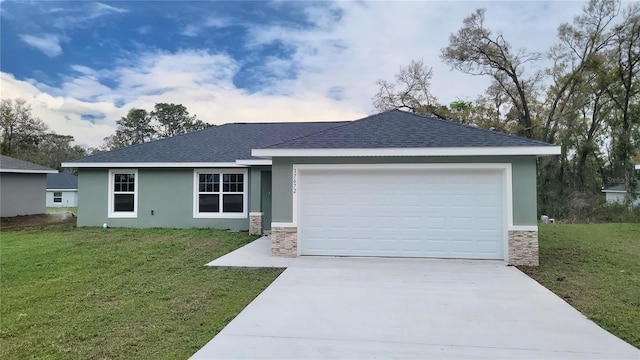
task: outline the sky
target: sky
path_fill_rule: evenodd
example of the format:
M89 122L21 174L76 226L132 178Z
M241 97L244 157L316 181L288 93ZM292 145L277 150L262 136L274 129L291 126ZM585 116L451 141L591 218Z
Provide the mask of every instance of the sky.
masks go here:
M24 98L30 103L34 114L45 122L55 133L75 136L76 144L92 147L101 146L103 138L114 133L117 120L133 108L152 110L155 103L183 103L191 114L208 123L353 120L374 113L372 98L377 92L377 79L391 80L400 67L420 59L433 68L431 91L444 105L456 100L475 100L490 84L489 78L458 73L440 60L440 50L447 46L449 35L461 28L463 19L479 8L486 8L486 26L493 30L502 32L513 47L545 53L555 41L558 26L579 14L586 2L568 1L373 1L253 1L114 1L0 1L0 98L6 99Z

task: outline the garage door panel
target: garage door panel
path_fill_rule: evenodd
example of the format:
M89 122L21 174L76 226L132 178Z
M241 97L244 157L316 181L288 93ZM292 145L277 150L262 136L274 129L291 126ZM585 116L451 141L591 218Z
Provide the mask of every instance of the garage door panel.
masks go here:
M499 171L441 170L412 169L399 171L383 170L316 170L306 171L301 174L299 184L299 236L302 254L314 255L376 256L449 257L502 259L503 255L503 193L502 175Z

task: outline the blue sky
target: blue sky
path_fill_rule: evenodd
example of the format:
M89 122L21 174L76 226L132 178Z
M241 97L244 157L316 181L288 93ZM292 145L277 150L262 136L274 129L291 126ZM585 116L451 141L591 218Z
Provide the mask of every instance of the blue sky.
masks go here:
M501 31L514 46L544 52L554 43L557 27L579 13L585 2L429 2L374 2L200 1L196 2L142 1L95 2L19 1L0 1L1 14L0 95L4 98L24 97L31 103L34 113L58 133L74 135L78 144L97 146L115 130L115 122L132 107L151 109L156 102L182 103L202 120L216 124L232 122L341 120L357 118L372 113L371 98L376 92L376 79L391 79L398 68L414 59L421 59L434 68L432 91L443 104L459 99L474 100L487 87L489 80L452 71L438 58L439 50L446 45L449 34L461 27L462 19L479 7L487 7L487 25Z

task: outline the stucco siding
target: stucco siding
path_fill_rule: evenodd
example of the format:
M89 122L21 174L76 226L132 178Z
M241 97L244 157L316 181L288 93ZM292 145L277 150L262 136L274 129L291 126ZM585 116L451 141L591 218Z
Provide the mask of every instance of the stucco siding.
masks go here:
M0 173L0 216L7 217L22 215L40 214L45 213L46 209L45 205L46 187L46 174L28 174Z
M194 169L138 169L138 209L136 218L108 218L108 199L109 195L108 182L108 169L80 169L79 171L78 186L79 190L78 199L78 226L100 226L105 223L112 227L129 227L148 228L152 227L175 228L212 228L238 230L249 230L248 208L246 218L235 219L194 218L193 213L194 189ZM253 186L251 182L252 174L249 170L246 187L250 190ZM252 203L251 194L248 190L247 207Z
M293 218L292 209L293 200L292 187L292 179L293 164L372 164L395 163L512 163L512 181L513 189L512 200L514 225L536 225L537 221L536 168L535 156L514 156L508 157L482 156L480 157L397 157L321 158L273 158L272 174L273 180L273 222L291 223Z
M625 193L615 192L606 192L605 194L606 202L610 204L617 203L624 204L625 198ZM640 197L638 197L631 203L635 206L640 205Z
M77 191L62 190L60 191L47 190L46 195L46 207L77 207ZM56 192L61 192L62 198L62 202L54 202L54 193L58 193Z

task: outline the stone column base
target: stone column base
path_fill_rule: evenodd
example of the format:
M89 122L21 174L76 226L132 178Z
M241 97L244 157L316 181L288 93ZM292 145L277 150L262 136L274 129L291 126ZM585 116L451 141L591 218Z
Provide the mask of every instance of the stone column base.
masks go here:
M249 215L249 233L252 235L260 235L262 234L263 222L263 213L261 212L251 212Z
M272 225L271 234L271 250L272 256L285 257L298 257L297 240L297 227L276 227Z
M538 237L538 231L532 231L510 230L508 233L508 238L509 254L508 261L511 265L534 266L539 266Z

